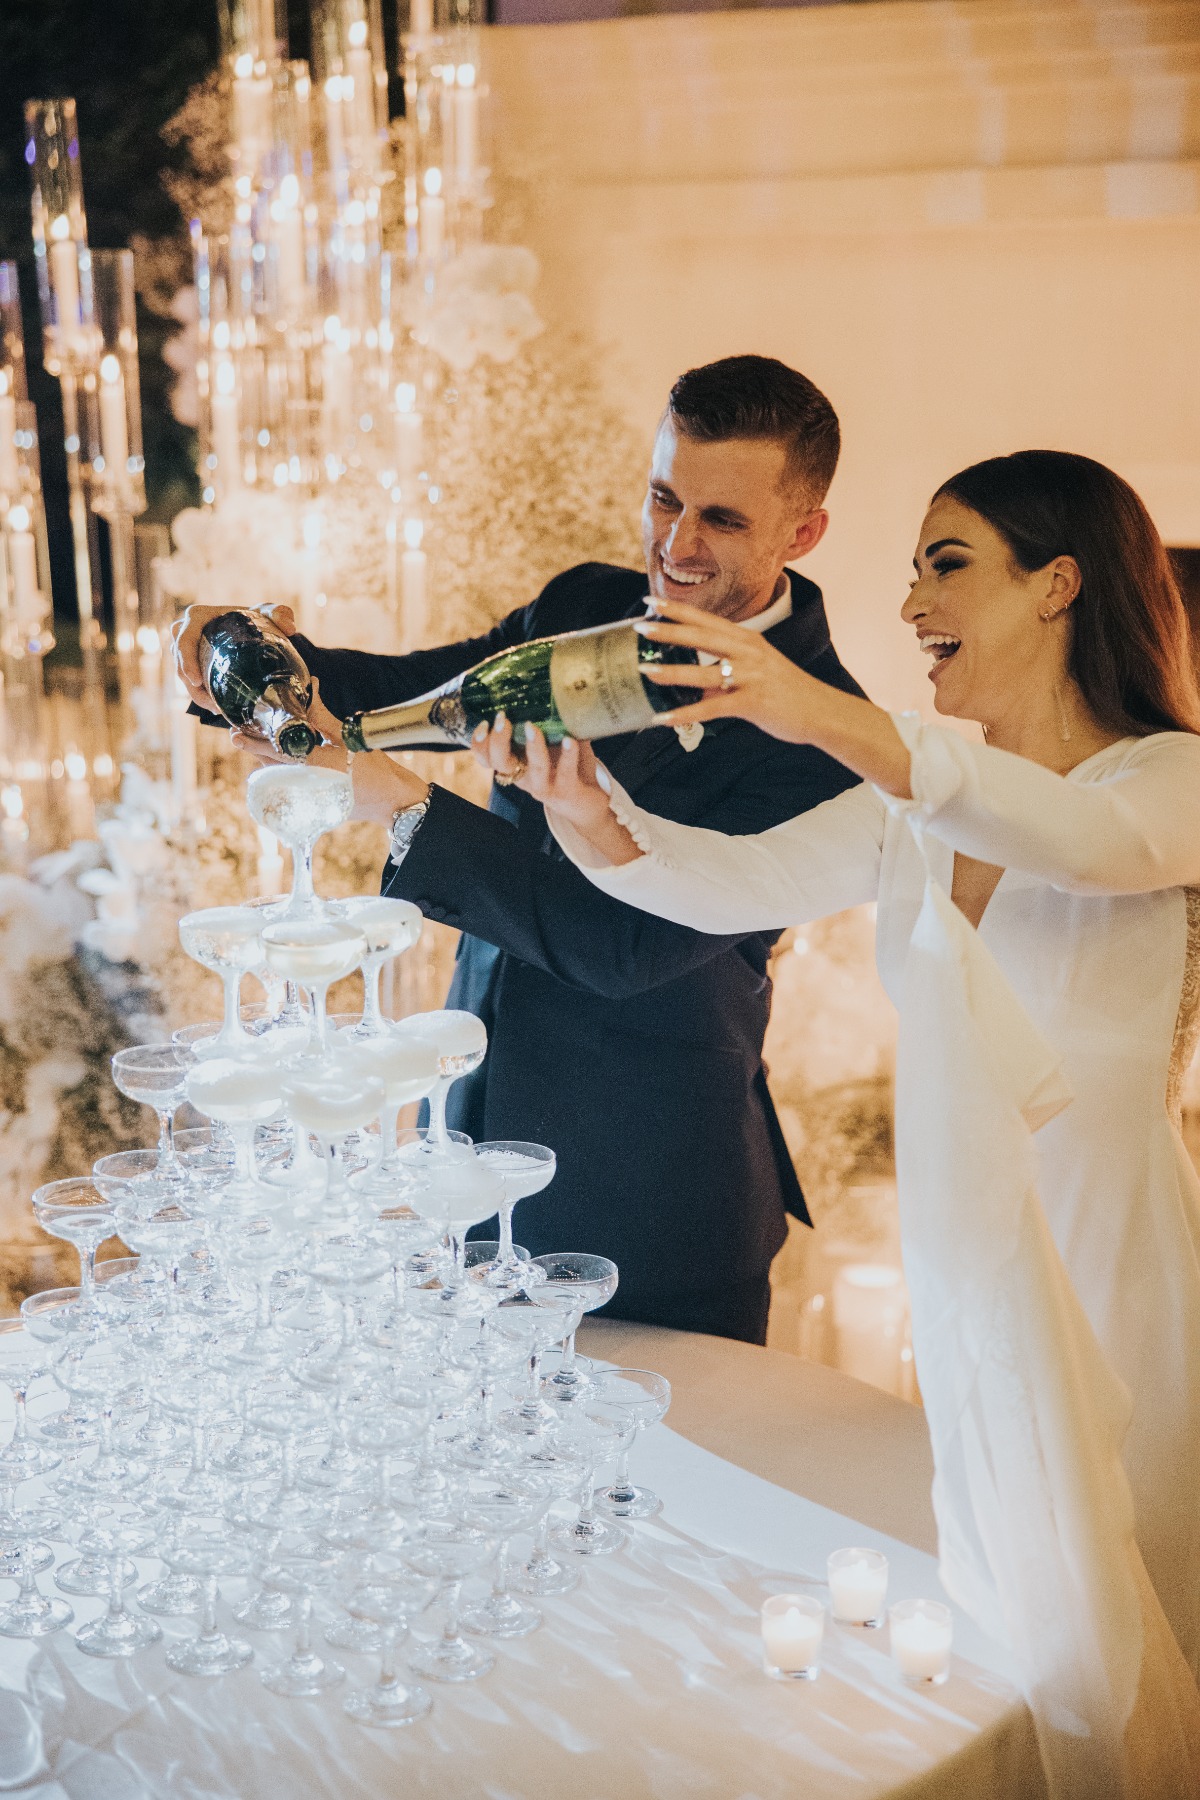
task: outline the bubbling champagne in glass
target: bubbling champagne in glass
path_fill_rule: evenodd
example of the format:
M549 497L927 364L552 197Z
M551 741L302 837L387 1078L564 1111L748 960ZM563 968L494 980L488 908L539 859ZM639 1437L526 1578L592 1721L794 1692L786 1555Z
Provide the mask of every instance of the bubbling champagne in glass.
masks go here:
M293 857L293 886L288 900L278 916L285 920L310 919L324 915L324 907L314 891L312 868L313 847L320 836L348 819L353 808L353 786L349 775L339 771L307 766L269 766L253 772L247 784L247 802L252 818L288 846Z

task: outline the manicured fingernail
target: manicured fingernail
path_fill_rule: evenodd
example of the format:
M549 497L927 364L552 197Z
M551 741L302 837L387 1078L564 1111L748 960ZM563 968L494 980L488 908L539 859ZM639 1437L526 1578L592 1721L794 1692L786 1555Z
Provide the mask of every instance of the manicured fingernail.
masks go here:
M473 741L477 743L483 742L486 738L488 734L488 726L486 721L481 721L474 730L473 737Z
M499 730L507 726L508 722L506 714L502 709L495 714L493 725L494 729Z
M574 746L575 740L568 735L564 735L560 742L563 749Z

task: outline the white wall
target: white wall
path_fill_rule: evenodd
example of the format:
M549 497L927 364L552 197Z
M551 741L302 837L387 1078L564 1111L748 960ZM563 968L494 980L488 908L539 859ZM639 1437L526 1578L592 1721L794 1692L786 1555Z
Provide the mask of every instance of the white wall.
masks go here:
M544 306L595 336L610 390L649 436L670 382L683 367L742 350L774 354L805 370L828 394L842 417L845 454L831 497L832 530L805 567L825 588L839 649L874 696L891 704L925 704L925 667L897 619L924 502L938 481L975 458L1028 446L1067 448L1105 459L1139 486L1171 542L1200 542L1200 9L1189 5L963 3L878 5L502 29L489 33L500 167L507 157L535 187L531 240L545 263Z

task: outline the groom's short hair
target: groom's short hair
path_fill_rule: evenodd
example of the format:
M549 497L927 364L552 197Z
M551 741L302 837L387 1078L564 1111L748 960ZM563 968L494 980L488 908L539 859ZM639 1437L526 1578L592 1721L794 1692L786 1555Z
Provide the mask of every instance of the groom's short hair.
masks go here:
M668 399L668 412L678 429L695 440L710 442L743 439L779 441L786 453L784 477L802 487L809 505L819 506L832 482L840 450L840 431L836 413L825 395L806 377L777 359L755 355L731 356L686 372L675 382Z

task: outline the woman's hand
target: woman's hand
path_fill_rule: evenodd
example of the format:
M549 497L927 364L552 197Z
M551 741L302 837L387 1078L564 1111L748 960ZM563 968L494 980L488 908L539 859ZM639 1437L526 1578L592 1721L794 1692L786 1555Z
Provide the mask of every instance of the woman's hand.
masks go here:
M643 677L658 686L700 688L704 693L698 702L657 715L657 724L674 726L731 716L743 718L784 742L811 743L827 687L790 661L757 633L681 601L655 601L656 618L636 623L639 633L657 643L686 646L718 657L717 664L693 667L674 663L640 667Z
M319 693L319 684L314 677L312 702L305 717L326 740L306 758L307 764L351 773L354 791L353 819L376 821L390 828L396 811L429 797L430 785L380 751L351 755L341 744L341 722L324 706ZM253 733L237 730L231 732L231 743L263 765L286 764L292 760L279 753L269 741Z
M204 627L211 619L235 609L195 604L188 607L170 629L177 672L191 701L206 711L219 714L219 709L212 700L201 676L198 656L200 635ZM262 614L287 636L295 635L297 627L292 609L283 603L260 608Z
M637 629L653 641L687 646L719 657L717 664L694 667L675 664L641 667L642 676L658 685L703 688L701 701L657 715L658 724L676 726L728 716L741 717L786 743L814 745L887 792L905 799L911 798L911 757L888 713L864 699L842 691L807 674L771 646L763 636L679 601L655 601L657 612L668 622L638 621Z
M536 726L525 726L525 760L517 756L512 743L512 728L503 714L499 714L490 733L485 724L476 729L472 750L482 768L527 792L557 818L566 821L611 864L621 865L643 854L610 810L608 776L589 744L565 737L558 746L550 746Z

